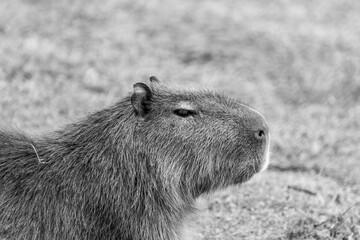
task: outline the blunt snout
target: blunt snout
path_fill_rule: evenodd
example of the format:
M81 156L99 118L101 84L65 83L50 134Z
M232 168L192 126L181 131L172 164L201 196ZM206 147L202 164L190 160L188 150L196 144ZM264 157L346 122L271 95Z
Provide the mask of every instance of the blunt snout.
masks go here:
M255 138L260 145L259 144L262 154L263 158L260 171L264 171L267 167L269 163L269 155L270 139L269 128L267 123L265 119L262 115L257 116L257 120L254 125L255 129L253 135L254 133Z
M255 128L254 134L256 139L264 141L266 141L269 135L269 129L267 124L265 120L263 120L260 125L259 127Z
M265 142L267 142L269 137L269 128L266 120L262 114L258 113L259 114L255 114L253 121L252 127L253 133L256 139Z
M249 141L255 144L251 145L255 151L256 149L256 156L260 157L259 167L259 171L264 171L267 167L269 163L270 147L270 136L269 127L267 122L264 116L259 112L252 108L245 106L246 111L245 111L247 119L246 124L248 131Z
M269 127L267 122L265 118L261 113L254 109L248 106L244 105L243 106L242 113L244 117L242 118L247 120L243 121L244 125L243 125L248 131L250 138L255 138L256 142L260 141L266 144L269 140Z

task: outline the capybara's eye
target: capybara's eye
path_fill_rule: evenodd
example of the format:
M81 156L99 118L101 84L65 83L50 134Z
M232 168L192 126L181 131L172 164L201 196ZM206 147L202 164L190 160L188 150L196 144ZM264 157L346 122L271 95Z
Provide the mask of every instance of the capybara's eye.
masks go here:
M196 115L196 111L194 110L185 109L181 108L182 109L176 109L172 112L175 114L181 117L188 117Z

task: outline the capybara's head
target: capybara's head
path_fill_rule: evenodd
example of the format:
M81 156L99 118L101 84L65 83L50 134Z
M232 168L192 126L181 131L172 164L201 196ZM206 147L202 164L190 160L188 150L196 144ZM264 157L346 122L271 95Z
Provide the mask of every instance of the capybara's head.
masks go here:
M244 182L267 166L269 151L269 129L264 116L255 110L237 101L214 92L202 90L194 91L177 90L170 87L164 87L156 78L152 77L150 87L143 83L135 83L131 101L137 121L134 136L138 136L139 151L147 155L151 166L164 184L168 184L179 187L183 192L187 192L196 197L201 194L228 186Z

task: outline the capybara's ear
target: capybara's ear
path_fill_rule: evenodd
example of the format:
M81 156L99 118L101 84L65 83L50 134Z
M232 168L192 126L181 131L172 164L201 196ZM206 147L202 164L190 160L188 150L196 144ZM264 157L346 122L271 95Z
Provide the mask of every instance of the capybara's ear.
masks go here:
M150 108L150 102L152 95L151 89L145 84L140 82L133 85L134 90L132 95L131 98L131 102L134 108L135 112L138 116L142 117L149 112Z
M154 76L150 76L150 78L149 79L151 83L159 83L159 79L158 78Z

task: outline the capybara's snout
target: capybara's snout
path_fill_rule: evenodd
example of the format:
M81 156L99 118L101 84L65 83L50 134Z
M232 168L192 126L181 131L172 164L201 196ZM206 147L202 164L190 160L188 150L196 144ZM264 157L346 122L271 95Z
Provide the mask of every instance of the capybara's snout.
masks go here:
M269 163L269 159L270 137L270 133L268 123L265 117L260 113L254 109L247 106L245 106L244 114L246 119L245 123L245 127L248 132L247 137L250 144L254 152L258 157L260 161L260 172L266 169Z

